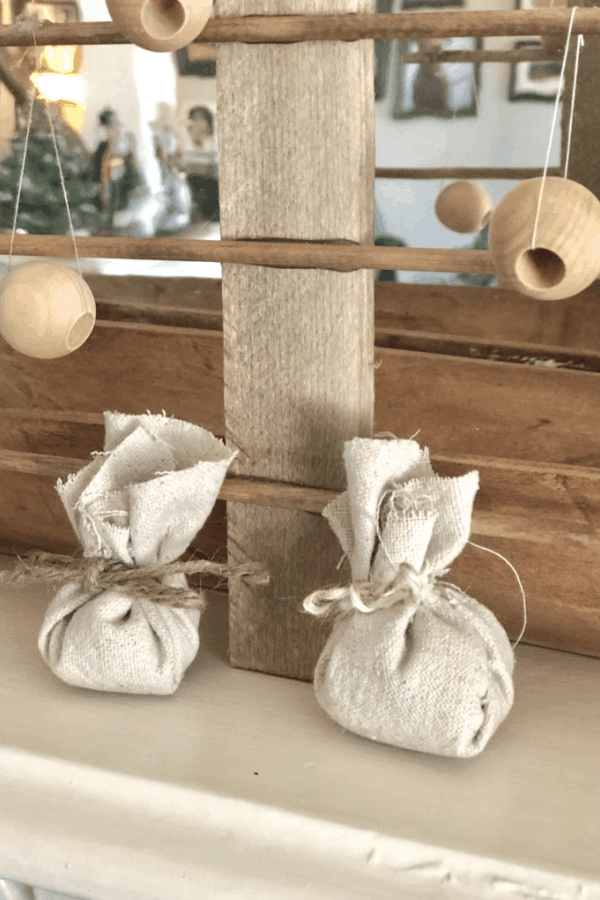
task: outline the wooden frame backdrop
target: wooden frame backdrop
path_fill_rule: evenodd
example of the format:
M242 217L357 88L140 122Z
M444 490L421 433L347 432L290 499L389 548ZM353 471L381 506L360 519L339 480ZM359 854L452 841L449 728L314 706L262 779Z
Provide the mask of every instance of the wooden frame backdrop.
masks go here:
M101 410L116 407L130 413L163 410L210 428L240 450L239 463L223 486L230 558L264 560L274 573L270 590L246 589L231 593L231 654L234 665L308 679L326 635L320 626L299 612L303 595L311 586L341 579L339 551L318 513L342 484L341 450L345 438L377 431L413 434L431 448L437 469L449 475L478 467L482 476L472 533L509 558L521 573L529 601L528 642L600 655L600 605L596 586L600 545L600 428L596 413L600 370L598 284L573 300L544 305L504 291L400 285L379 285L373 301L372 269L491 271L487 252L371 247L373 148L370 38L402 37L413 33L505 34L566 33L571 10L344 15L351 0L328 0L327 14L303 15L312 2L261 0L261 15L239 15L243 0L222 0L200 41L218 43L223 241L219 242L90 238L79 241L80 256L218 260L224 264L222 283L89 276L98 301L99 322L88 342L76 354L54 361L28 359L3 346L0 350L0 547L13 551L33 546L62 550L75 545L52 480L77 468L102 442ZM596 9L580 9L574 31L587 33L588 54L582 56L570 175L599 194L595 154L599 112L594 94L598 74L600 17ZM520 627L521 607L511 572L468 547L450 577L493 609L514 637ZM110 22L46 27L44 43L124 42ZM29 235L15 238L15 255L69 256L70 239ZM221 501L195 545L214 555L224 552L225 512ZM1 27L0 46L27 44L27 35ZM267 166L271 178L266 190L258 174ZM0 236L0 253L8 252L9 236ZM527 358L550 365L516 363Z

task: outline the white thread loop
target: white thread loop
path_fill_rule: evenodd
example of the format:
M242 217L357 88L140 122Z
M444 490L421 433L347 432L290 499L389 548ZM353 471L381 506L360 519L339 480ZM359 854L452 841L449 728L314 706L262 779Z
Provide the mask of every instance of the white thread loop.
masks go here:
M554 138L554 134L558 118L558 114L563 86L570 41L573 26L576 12L579 7L575 6L572 11L566 41L559 82L551 127L544 168L533 229L531 250L536 248L537 232L541 210L542 198L546 180L552 146ZM573 92L573 102L574 100L574 90ZM573 113L574 105L571 109Z
M571 102L571 106L569 119L567 145L565 157L564 177L567 179L570 154L573 125L576 92L578 79L578 71L581 47L585 46L584 36L580 34L577 41L575 62Z
M470 545L476 548L489 553L501 559L512 571L517 581L521 594L523 609L523 622L522 627L517 639L512 645L513 651L523 638L527 625L527 604L525 591L520 577L516 569L508 559L496 551L468 540Z
M401 603L411 603L416 604L427 598L432 590L433 578L429 573L418 573L409 563L403 563L394 579L388 583L380 584L367 581L357 581L345 586L341 586L315 591L305 598L303 605L305 611L317 617L342 614L357 611L368 614L380 609L386 609Z

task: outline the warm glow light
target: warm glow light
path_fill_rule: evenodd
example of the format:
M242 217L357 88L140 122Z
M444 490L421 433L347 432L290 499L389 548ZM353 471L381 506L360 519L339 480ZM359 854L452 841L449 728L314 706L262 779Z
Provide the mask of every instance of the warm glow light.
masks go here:
M44 97L51 101L56 102L60 100L68 100L72 102L83 106L85 102L85 85L83 77L79 75L68 75L46 72L41 73L34 73L31 77L39 91Z
M40 63L40 67L43 71L47 71L64 74L73 73L75 69L75 56L78 48L71 46L45 46L42 51Z
M81 131L85 120L86 105L85 100L85 84L83 76L73 74L69 75L47 72L33 73L31 77L41 95L48 100L59 104L63 118L77 131Z
M62 116L74 130L79 132L84 127L86 107L67 100L60 100L59 104Z

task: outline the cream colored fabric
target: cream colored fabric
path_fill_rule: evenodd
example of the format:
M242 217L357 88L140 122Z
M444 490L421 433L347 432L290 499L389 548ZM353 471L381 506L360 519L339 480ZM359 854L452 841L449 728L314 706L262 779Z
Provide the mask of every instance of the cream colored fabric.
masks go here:
M130 566L173 562L185 551L213 508L228 467L235 455L208 431L188 423L158 415L129 416L117 413L105 413L105 449L87 466L58 486L59 494L86 556L118 560ZM199 647L199 611L167 608L150 600L129 598L124 590L110 589L94 596L72 582L59 591L47 610L39 638L39 650L56 675L69 684L100 690L150 694L173 694ZM176 575L174 585L185 585L185 575Z
M325 514L349 558L354 581L391 582L405 563L415 571L414 590L402 593L398 602L390 606L388 602L370 612L355 610L338 619L318 662L314 680L317 699L326 712L345 728L369 738L405 748L449 756L470 757L481 751L509 711L513 701L513 652L505 632L491 612L459 590L438 580L464 547L469 537L472 506L478 483L477 471L457 478L441 478L432 471L427 451L413 441L355 439L344 446L348 490L327 507Z

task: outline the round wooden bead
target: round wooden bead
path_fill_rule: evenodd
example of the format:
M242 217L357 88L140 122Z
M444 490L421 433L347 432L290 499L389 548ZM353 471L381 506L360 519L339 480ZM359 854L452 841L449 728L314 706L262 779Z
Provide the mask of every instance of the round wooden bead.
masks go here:
M109 13L113 21L126 36L135 44L147 50L158 52L171 52L185 47L199 35L209 19L212 6L212 0L148 0L106 0Z
M571 297L589 286L598 276L600 269L600 201L584 186L565 178L550 176L544 182L541 177L523 181L507 194L492 213L489 234L489 249L494 265L498 285L538 299L555 300ZM541 203L534 247L533 242L534 228L541 191Z
M90 288L77 273L62 265L48 261L31 261L16 266L0 281L0 334L16 350L26 355L42 359L50 359L65 356L80 347L89 336L94 326L96 312L95 301Z
M436 201L435 208L436 215L439 221L452 231L463 233L475 233L480 231L488 222L492 207L491 200L488 193L481 185L471 181L455 181L442 190Z

